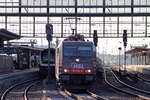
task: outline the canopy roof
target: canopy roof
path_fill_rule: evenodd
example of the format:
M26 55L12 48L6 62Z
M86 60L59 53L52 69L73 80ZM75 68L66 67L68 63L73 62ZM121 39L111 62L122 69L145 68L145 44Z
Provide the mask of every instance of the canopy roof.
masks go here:
M150 53L150 48L145 48L138 47L134 48L130 50L129 50L125 53L133 55L136 54L141 54Z
M0 29L0 40L5 41L16 39L20 39L20 36L9 31L5 29Z

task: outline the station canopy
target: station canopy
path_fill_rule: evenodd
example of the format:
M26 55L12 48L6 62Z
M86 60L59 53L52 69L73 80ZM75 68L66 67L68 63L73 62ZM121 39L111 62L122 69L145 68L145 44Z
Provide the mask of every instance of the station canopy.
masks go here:
M150 53L150 48L147 48L137 47L135 48L134 48L130 50L129 50L125 53L129 54L134 55L146 54Z
M123 30L126 29L129 37L133 38L134 37L138 38L140 37L144 38L145 37L150 37L150 4L149 0L0 0L0 24L1 22L0 28L4 28L25 38L46 38L45 30L45 26L48 22L53 25L53 38L65 38L71 35L75 29L75 33L82 34L86 38L93 38L94 30L97 30L98 38L122 38L123 34Z
M36 48L28 46L14 46L14 48L24 49L36 51L43 51L45 49L41 48Z
M0 40L5 41L16 39L20 39L20 36L11 32L6 30L7 29L0 29Z

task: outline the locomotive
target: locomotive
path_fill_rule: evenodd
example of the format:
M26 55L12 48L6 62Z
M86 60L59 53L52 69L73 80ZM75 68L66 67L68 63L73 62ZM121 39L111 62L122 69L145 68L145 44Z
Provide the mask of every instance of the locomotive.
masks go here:
M55 70L56 78L56 84L57 86L61 86L62 88L71 89L86 89L90 87L94 81L95 80L96 72L96 48L93 43L94 42L84 41L84 36L83 36L79 34L77 35L71 36L60 43L56 49L56 66Z
M44 78L48 75L48 49L43 49L45 50L41 51L41 54L39 68L39 72L41 77ZM51 76L55 76L55 48L50 48L50 71L49 71L51 75Z

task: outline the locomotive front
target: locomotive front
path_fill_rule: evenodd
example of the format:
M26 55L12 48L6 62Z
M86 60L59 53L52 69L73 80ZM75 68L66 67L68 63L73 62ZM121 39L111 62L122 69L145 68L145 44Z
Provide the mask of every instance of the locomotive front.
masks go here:
M62 44L61 52L58 53L62 55L62 59L59 59L60 63L59 62L60 66L58 66L57 70L59 70L58 72L59 82L66 88L80 89L84 89L88 88L92 84L95 79L95 75L96 59L96 51L95 47L94 47L92 42L78 41L64 41Z

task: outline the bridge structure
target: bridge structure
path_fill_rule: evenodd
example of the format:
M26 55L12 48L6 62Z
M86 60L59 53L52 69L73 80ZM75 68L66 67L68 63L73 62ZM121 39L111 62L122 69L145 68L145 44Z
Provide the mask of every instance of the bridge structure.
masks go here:
M22 37L29 38L35 37L36 38L44 38L46 37L45 30L45 25L46 23L50 23L54 25L54 32L53 37L59 38L63 38L68 36L72 34L72 30L76 29L75 30L76 33L83 34L86 38L91 38L94 30L97 30L98 36L98 37L107 38L118 38L122 37L123 31L125 29L127 29L128 37L134 37L132 38L141 37L150 37L150 2L147 0L0 0L0 21L1 25L0 28L4 28L15 33L16 33Z

